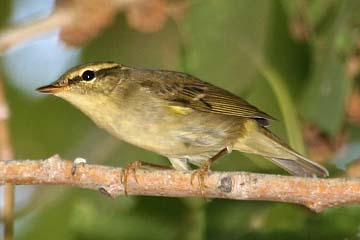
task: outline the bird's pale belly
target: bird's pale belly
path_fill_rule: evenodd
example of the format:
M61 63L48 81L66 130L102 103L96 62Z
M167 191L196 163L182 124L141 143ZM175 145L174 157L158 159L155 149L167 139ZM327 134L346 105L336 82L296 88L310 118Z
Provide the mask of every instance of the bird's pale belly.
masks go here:
M117 106L110 103L84 108L85 103L80 96L77 98L72 98L71 102L76 105L96 123L99 127L103 128L115 136L134 145L157 153L170 158L180 158L186 156L194 156L205 159L212 156L221 150L226 147L231 148L233 143L241 134L241 129L243 125L244 119L218 115L215 117L210 113L204 113L192 110L183 111L178 109L172 109L152 101L138 103L124 107L120 110ZM148 104L147 108L152 108L152 111L142 111L144 104Z
M116 136L130 143L140 147L157 153L166 156L170 157L198 155L211 156L226 147L230 147L234 139L231 138L231 132L236 131L238 124L233 121L227 121L223 119L206 118L206 114L195 112L184 116L166 116L159 114L155 114L151 116L140 118L133 118L128 115L112 125L111 128ZM197 117L193 116L197 113Z

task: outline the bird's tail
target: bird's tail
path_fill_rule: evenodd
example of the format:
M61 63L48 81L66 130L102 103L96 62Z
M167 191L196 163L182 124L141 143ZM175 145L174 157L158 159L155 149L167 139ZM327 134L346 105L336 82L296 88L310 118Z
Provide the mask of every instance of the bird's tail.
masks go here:
M293 175L306 177L315 176L327 177L329 174L325 168L299 154L284 143L276 136L264 127L260 126L254 121L248 121L245 125L245 131L242 138L237 141L234 146L234 149L244 152L258 154L270 160Z

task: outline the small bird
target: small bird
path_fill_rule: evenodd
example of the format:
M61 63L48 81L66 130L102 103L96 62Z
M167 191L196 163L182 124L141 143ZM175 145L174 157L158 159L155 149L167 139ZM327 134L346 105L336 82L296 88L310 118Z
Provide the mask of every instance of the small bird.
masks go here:
M100 62L81 65L69 70L56 81L49 85L38 88L40 92L53 94L71 103L87 115L100 127L105 129L117 138L122 139L132 144L167 157L176 170L190 170L190 164L202 167L201 178L202 180L211 163L233 150L260 155L270 160L293 175L308 177L317 176L325 177L329 175L325 168L301 155L292 149L266 128L274 118L232 93L185 73L165 70L138 69L111 62Z

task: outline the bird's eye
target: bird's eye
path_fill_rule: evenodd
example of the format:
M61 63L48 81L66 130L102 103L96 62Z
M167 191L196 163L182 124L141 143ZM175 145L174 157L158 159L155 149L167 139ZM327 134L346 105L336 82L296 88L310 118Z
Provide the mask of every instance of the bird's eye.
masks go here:
M87 70L83 72L82 76L81 76L83 80L88 81L90 81L94 79L95 77L95 72L90 70Z

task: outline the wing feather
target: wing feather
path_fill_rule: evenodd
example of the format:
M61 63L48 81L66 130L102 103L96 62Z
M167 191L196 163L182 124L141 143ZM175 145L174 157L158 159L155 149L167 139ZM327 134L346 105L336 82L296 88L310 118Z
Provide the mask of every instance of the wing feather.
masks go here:
M155 70L153 75L155 79L148 79L143 82L143 87L147 88L153 93L155 92L158 96L170 102L170 104L191 108L195 110L212 113L233 116L257 119L264 125L268 125L268 120L274 120L273 117L260 110L243 99L226 90L220 88L187 74L176 72L157 70Z

